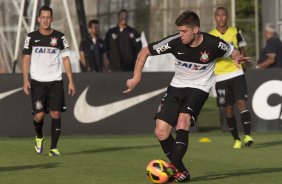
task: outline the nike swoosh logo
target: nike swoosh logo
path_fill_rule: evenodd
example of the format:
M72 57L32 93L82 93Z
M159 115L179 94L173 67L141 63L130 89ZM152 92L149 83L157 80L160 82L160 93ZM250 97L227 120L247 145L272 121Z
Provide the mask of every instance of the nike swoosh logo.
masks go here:
M99 106L92 106L87 103L86 99L86 95L89 88L88 86L81 94L78 98L78 99L74 107L74 115L77 120L81 123L93 123L104 119L120 112L140 103L141 103L162 93L166 91L167 88L164 88L147 93L133 97L123 100L118 101L111 103Z
M19 88L8 91L0 93L0 100L5 98L23 89L21 88L23 87Z

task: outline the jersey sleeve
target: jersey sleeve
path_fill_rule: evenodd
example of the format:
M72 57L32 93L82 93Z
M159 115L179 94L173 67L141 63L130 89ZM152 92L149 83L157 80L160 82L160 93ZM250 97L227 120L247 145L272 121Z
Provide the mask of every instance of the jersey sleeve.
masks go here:
M178 40L179 36L179 34L175 34L175 35L170 36L163 39L159 41L151 43L148 46L149 51L151 55L159 55L163 54L172 53L174 49L177 45Z
M234 50L234 46L219 38L218 37L217 48L217 52L219 56L219 57L226 58L230 58Z
M32 41L31 40L32 38L30 34L28 34L25 39L24 44L23 51L23 55L31 55L32 51L32 43L31 45Z
M62 57L65 57L70 56L69 44L65 36L66 35L62 35L61 39L62 41L60 45L60 48Z
M236 36L238 44L238 46L239 48L244 47L247 45L247 44L244 38L241 30L239 29L237 29L237 33Z

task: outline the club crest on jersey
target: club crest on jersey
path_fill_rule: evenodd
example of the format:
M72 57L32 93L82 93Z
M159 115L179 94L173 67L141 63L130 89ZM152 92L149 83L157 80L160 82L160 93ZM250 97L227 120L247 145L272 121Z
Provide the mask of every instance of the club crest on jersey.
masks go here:
M58 38L54 37L52 37L51 40L50 45L55 47L56 46L58 45Z
M129 37L133 39L134 37L134 33L129 33Z
M201 55L200 60L203 62L208 62L209 60L209 52L203 51L205 52L201 52Z

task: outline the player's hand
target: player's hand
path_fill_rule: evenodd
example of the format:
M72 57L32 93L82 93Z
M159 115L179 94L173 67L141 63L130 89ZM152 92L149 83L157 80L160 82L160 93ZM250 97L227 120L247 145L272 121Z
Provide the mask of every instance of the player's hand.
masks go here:
M128 93L132 91L138 84L138 83L141 81L135 78L131 78L133 79L128 79L126 82L126 84L127 90L123 91L123 93Z
M71 94L69 95L74 96L76 92L76 89L73 83L69 83L68 88L68 94Z
M28 81L24 81L23 86L23 90L26 95L29 95L30 93L30 87L31 89L30 82Z
M250 62L251 60L251 58L249 57L245 57L241 55L240 55L237 57L236 58L234 61L234 65L235 64L237 68L241 68L241 66L239 65L244 64L247 62Z

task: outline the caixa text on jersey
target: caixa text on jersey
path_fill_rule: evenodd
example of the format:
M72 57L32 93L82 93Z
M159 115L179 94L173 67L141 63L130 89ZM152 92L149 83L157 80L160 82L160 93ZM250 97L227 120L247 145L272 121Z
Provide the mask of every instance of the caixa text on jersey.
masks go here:
M206 70L207 66L206 65L202 65L191 63L182 62L177 60L175 64L177 66L179 66L187 69L196 70Z
M49 54L47 53L52 54L56 54L56 50L58 49L52 48L43 48L37 47L39 48L35 48L34 52L35 50L35 53L46 53Z

